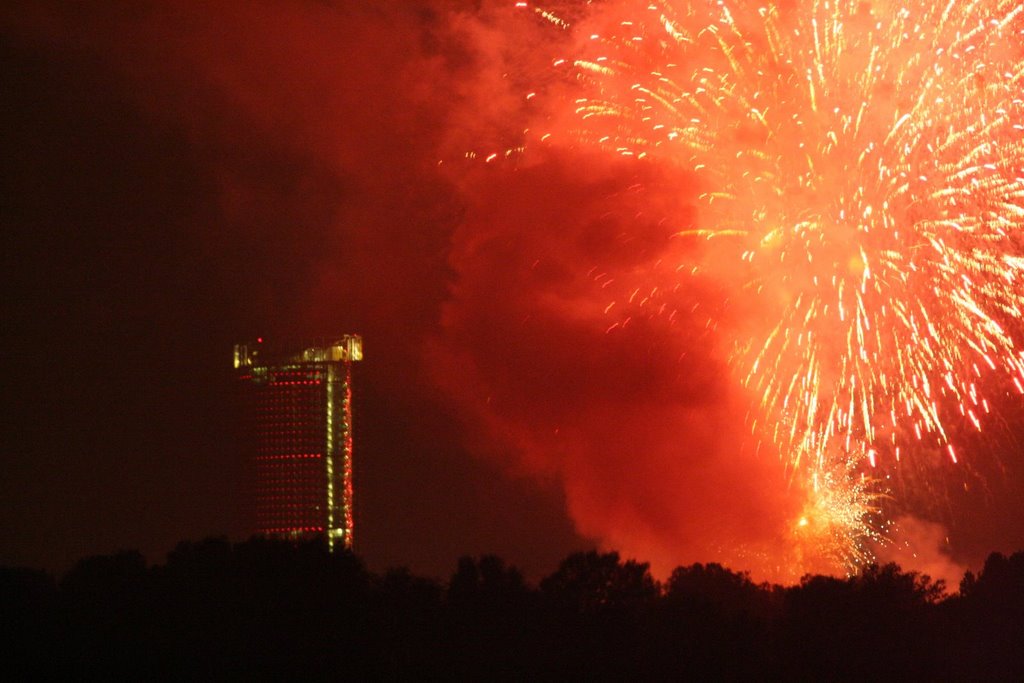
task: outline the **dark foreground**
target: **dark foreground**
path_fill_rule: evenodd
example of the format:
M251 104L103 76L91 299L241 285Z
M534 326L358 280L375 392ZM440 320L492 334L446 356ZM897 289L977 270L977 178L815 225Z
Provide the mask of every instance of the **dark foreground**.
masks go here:
M379 577L366 571L357 556L328 553L317 543L293 544L255 539L235 545L221 539L179 544L163 565L148 567L138 552L84 559L59 582L36 570L0 568L1 676L5 679L257 679L636 680L669 679L873 680L1024 680L1024 553L991 556L979 576L966 575L958 596L946 597L940 584L892 565L871 568L852 580L809 576L797 587L755 585L746 576L712 564L678 568L664 585L652 580L646 565L595 552L571 555L536 588L525 583L518 571L494 557L463 558L447 585L396 570Z

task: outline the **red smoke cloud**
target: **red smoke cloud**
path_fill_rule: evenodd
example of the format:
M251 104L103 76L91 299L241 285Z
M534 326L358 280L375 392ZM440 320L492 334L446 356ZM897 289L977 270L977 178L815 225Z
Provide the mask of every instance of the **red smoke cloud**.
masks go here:
M3 21L24 39L92 59L147 116L182 131L217 204L213 218L159 227L188 233L197 246L194 262L211 261L223 270L211 298L234 286L246 293L231 299L239 328L269 320L295 336L340 328L364 333L378 391L400 404L404 420L428 420L417 411L440 387L460 410L471 448L516 476L525 475L562 488L569 514L581 534L667 571L681 562L720 561L770 579L830 568L815 557L801 557L797 521L806 496L790 479L779 456L751 435L748 398L738 387L718 325L742 325L745 311L722 314L734 292L713 277L675 274L681 246L672 233L698 225L693 179L677 172L588 153L573 145L560 84L549 67L573 36L503 1L454 4L366 2L331 4L315 2L156 3L134 10L110 7L79 16L59 3L37 5ZM505 157L541 125L564 133L559 150L535 146Z
M561 118L562 83L551 76L550 61L573 37L502 2L466 4L351 3L338 8L315 2L228 2L205 8L168 1L134 11L111 6L76 17L56 4L28 8L13 20L20 35L96 61L100 72L155 121L181 129L217 204L212 219L155 228L189 233L205 259L221 266L224 289L238 288L236 316L268 333L295 336L336 328L361 331L379 364L371 381L403 407L410 421L439 385L461 410L471 446L517 476L524 474L560 486L577 531L603 545L654 563L661 574L682 562L715 560L778 577L800 500L775 453L757 452L745 421L746 399L735 390L715 328L726 292L716 282L695 277L657 297L675 310L653 316L644 301L651 287L675 280L672 233L696 220L689 179L574 150L545 151L539 146L489 165L482 159L523 143L528 127Z
M670 235L692 216L690 189L678 178L661 177L652 169L588 156L536 152L533 163L482 173L473 182L466 218L453 237L452 265L457 274L435 350L440 381L489 434L492 452L506 453L512 445L518 469L562 483L570 512L580 531L630 555L651 560L662 574L682 562L715 560L755 570L759 576L777 578L808 567L780 567L793 558L784 543L799 515L799 491L789 490L783 466L771 451L756 453L745 419L745 399L738 395L707 311L715 309L722 294L712 283L693 280L667 297L676 312L648 315L631 290L646 288L676 247Z
M792 578L809 571L841 571L828 531L816 526L808 498L761 440L774 426L752 426L750 398L739 389L739 371L728 364L729 342L775 326L775 316L744 293L746 282L713 254L698 259L671 238L677 231L704 228L695 206L700 189L693 178L658 165L621 162L587 152L602 134L630 149L631 139L619 117L594 124L579 136L574 85L550 80L541 59L570 56L592 33L600 35L604 8L619 26L615 3L597 6L595 28L563 33L551 27L552 42L538 41L525 19L503 37L539 46L532 60L497 49L492 34L482 52L498 62L490 71L528 102L540 91L535 111L510 104L509 119L523 121L523 138L533 141L521 158L514 142L511 163L498 145L487 159L500 167L461 185L470 210L453 239L454 291L445 309L438 355L445 360L443 382L500 443L515 443L524 469L560 480L565 488L569 509L581 532L628 553L652 559L663 570L679 562L712 559L751 569L761 577ZM599 99L618 86L630 103L635 82L628 76L598 83ZM712 264L711 275L673 271L676 263ZM545 151L532 129L553 133L557 151ZM522 69L536 80L519 82ZM645 150L641 126L636 148ZM502 103L513 101L499 88ZM485 70L477 83L488 84Z
M492 14L455 23L477 61L473 77L462 90L466 106L453 109L450 147L475 152L475 161L454 166L453 174L466 210L451 238L452 285L430 353L435 378L459 404L475 434L476 449L504 461L511 470L561 485L576 528L602 545L651 562L662 575L683 562L716 561L751 570L760 578L791 579L806 571L836 569L821 557L803 557L795 532L805 494L791 484L779 457L753 437L747 419L748 403L726 362L731 349L717 327L730 324L724 304L734 293L714 278L674 272L683 251L697 249L672 238L681 229L697 227L695 180L683 173L577 149L571 142L571 85L552 80L550 63L573 37L522 14L501 16L501 31L494 31ZM561 150L535 144L533 129L556 130L566 142ZM528 138L534 141L523 153L502 154Z

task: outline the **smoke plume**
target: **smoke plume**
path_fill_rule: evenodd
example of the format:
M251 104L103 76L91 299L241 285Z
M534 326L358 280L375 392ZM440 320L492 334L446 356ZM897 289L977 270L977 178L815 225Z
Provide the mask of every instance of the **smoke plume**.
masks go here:
M128 101L139 118L174 141L178 157L188 188L168 190L170 211L137 249L155 259L172 238L185 245L163 288L162 302L183 298L181 282L193 283L179 316L150 323L160 333L198 319L224 334L218 345L253 332L300 337L338 329L363 332L368 348L366 378L387 418L363 415L367 516L381 521L408 491L373 494L410 472L473 469L463 453L437 455L454 440L507 475L558 489L578 534L652 564L662 576L680 563L719 561L762 578L791 579L806 571L835 570L826 557L804 556L797 526L808 498L773 449L751 429L750 401L730 368L730 333L764 312L743 305L727 275L675 271L697 246L673 238L681 230L701 227L697 180L677 170L589 151L573 141L572 87L550 68L578 40L571 32L505 1L267 2L106 4L92 8L33 2L0 18L20 49L73 67L67 77L98 112L111 99ZM464 432L433 450L423 444L452 405ZM426 533L444 525L424 522L393 545L437 549L445 544ZM562 2L556 10L569 20L584 13L589 3ZM93 251L106 253L119 243L106 234L90 237ZM392 441L393 424L412 425L408 442ZM168 543L207 525L166 529ZM539 128L556 131L558 145L538 144ZM429 467L401 460L413 448L418 459L437 458ZM408 517L438 520L446 516L414 511ZM371 521L381 537L401 534ZM151 482L154 500L164 482Z

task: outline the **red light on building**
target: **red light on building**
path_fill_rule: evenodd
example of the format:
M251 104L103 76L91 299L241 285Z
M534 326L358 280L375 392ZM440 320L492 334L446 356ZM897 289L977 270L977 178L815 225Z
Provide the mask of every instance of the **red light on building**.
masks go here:
M358 335L347 335L335 342L268 357L266 348L239 344L234 348L234 365L243 388L250 456L255 472L255 525L258 533L295 538L325 534L329 547L352 548L353 528L351 362L362 360L362 341Z

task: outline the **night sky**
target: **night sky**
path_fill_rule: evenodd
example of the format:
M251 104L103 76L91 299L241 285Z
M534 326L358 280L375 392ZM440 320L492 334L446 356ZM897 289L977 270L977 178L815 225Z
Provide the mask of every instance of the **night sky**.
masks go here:
M354 331L364 336L368 360L356 368L357 548L374 567L407 564L443 576L461 553L498 552L534 572L548 571L566 551L590 545L573 534L558 487L530 481L468 451L464 422L433 382L424 349L434 334L452 274L447 262L449 237L463 210L450 183L433 172L447 111L440 105L452 84L422 71L470 57L438 55L443 46L430 46L439 18L413 4L301 3L218 3L217 10L187 3L83 6L49 3L5 9L3 23L3 299L4 417L0 495L0 561L65 570L77 557L133 546L157 560L179 540L222 534L241 539L249 532L243 460L234 443L231 344L256 336L299 339Z
M0 441L0 562L65 571L78 557L136 547L156 562L179 541L219 534L242 540L250 531L244 460L234 436L232 344L255 337L301 339L359 332L367 355L355 368L356 548L374 570L397 565L444 577L461 554L497 553L536 578L572 551L601 544L665 567L684 562L738 557L722 548L770 537L792 510L783 470L777 458L746 459L744 409L724 378L724 351L698 320L670 330L652 321L609 336L592 293L594 269L630 274L655 259L672 230L659 217L688 217L694 190L664 170L602 159L572 146L536 152L525 161L484 164L479 158L520 144L522 130L543 113L523 98L557 49L547 27L517 18L509 2L280 2L9 3L0 13L2 177L0 196L4 413ZM1019 510L1019 416L1008 415L1000 442L999 478L986 478L984 500L949 498L929 512L957 539L956 562L977 563L988 551L1024 548ZM710 284L685 294L695 305L716 295Z

